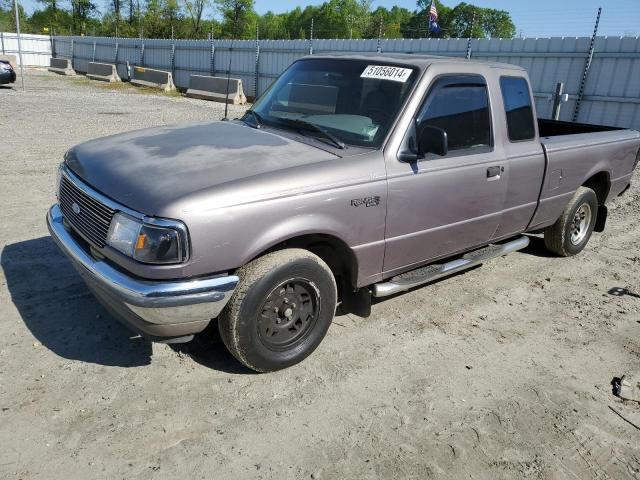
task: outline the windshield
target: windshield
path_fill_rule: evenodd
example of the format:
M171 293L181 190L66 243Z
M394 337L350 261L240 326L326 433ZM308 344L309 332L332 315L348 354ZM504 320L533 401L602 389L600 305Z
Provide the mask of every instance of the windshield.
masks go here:
M367 61L324 59L309 59L294 63L255 104L252 110L257 113L264 124L271 126L299 131L325 140L328 132L336 140L349 145L377 148L381 145L392 123L411 89L417 75L416 68L388 65Z

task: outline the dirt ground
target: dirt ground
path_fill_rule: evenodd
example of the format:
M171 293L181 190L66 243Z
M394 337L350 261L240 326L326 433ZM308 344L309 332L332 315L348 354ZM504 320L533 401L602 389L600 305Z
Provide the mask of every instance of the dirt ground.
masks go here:
M529 248L455 277L374 304L371 318L339 315L318 350L302 364L274 374L254 375L240 366L214 337L178 349L137 339L100 307L50 239L43 219L54 198L55 170L66 148L85 140L130 129L180 121L221 117L220 105L174 97L140 94L126 87L115 90L41 72L29 72L26 94L14 89L0 89L0 205L1 268L0 273L0 479L32 479L293 478L596 479L640 478L640 431L611 410L640 426L640 404L624 403L612 395L610 383L614 376L640 371L640 180L636 174L634 189L612 203L606 233L595 235L581 256L565 259L548 256L535 236ZM617 296L609 293L614 287L627 289Z

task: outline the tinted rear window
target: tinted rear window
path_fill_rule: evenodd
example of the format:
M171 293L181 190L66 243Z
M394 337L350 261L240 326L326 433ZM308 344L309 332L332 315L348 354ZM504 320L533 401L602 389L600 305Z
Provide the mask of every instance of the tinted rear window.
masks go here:
M514 141L529 140L535 138L535 133L532 104L527 83L524 78L516 77L501 77L500 83L506 114L509 140Z

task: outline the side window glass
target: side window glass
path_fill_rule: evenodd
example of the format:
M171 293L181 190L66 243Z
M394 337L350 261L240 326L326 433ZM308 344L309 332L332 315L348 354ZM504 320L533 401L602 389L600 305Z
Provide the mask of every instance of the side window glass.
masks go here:
M532 104L527 82L524 78L516 77L500 77L500 83L506 115L509 140L514 141L530 140L535 137L535 133Z
M429 95L418 117L418 123L441 128L447 132L448 144L448 151L491 146L491 122L487 89L486 85L482 83L454 83L445 81L440 87L436 84Z

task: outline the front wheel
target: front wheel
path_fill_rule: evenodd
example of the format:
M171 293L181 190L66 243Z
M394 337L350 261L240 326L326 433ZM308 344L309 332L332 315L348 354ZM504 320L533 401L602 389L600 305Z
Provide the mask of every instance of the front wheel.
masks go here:
M585 187L580 187L576 192L555 223L544 230L544 241L548 250L561 256L569 256L576 255L584 249L590 238L596 223L598 208L598 200L594 191Z
M237 271L240 281L229 302L221 314L218 323L221 336L228 350L242 363L249 368L261 372L274 371L299 363L315 350L326 334L335 314L337 291L334 276L325 262L311 252L300 249L286 249L267 254L251 262Z

